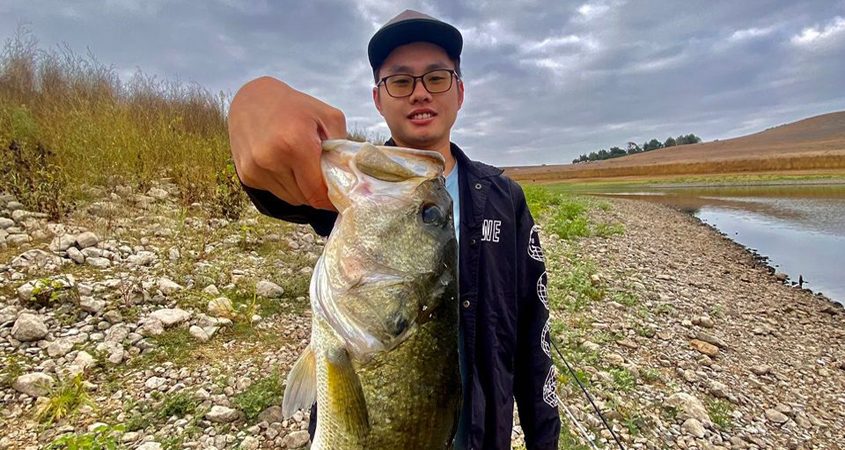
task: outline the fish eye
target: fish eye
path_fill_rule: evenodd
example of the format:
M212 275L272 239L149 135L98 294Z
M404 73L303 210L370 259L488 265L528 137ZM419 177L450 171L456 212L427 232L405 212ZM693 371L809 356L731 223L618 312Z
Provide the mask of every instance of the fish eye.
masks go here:
M441 226L445 223L446 219L446 215L440 207L435 204L431 203L426 204L422 205L420 213L423 222L430 225Z

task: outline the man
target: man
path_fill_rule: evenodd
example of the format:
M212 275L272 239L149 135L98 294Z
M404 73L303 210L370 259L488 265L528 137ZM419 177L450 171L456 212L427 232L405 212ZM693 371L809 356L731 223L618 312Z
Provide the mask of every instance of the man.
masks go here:
M388 22L369 40L368 53L376 84L372 91L374 104L388 125L392 138L384 144L437 151L446 159L447 188L454 199L454 217L459 245L460 337L459 348L464 398L455 447L461 449L510 449L513 406L515 397L528 450L557 449L560 423L555 392L555 371L550 358L544 260L534 223L519 185L502 175L502 170L469 159L450 139L450 132L464 99L465 87L460 74L461 34L455 27L409 9ZM347 137L343 113L274 79L264 77L243 86L230 107L229 124L233 158L246 192L262 213L288 221L309 224L324 237L331 231L336 215L329 203L319 166L321 140Z

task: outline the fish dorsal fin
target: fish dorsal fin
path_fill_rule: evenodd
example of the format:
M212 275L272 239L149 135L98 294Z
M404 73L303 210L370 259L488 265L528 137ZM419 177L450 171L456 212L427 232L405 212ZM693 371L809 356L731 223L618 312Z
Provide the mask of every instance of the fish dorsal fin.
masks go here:
M312 405L316 400L316 362L315 355L310 344L309 344L294 365L287 377L287 382L282 403L282 411L285 418L289 418L299 409L310 409Z
M363 445L370 429L367 407L362 387L358 376L353 367L348 353L343 346L326 350L326 375L329 405L327 413L337 418L346 430L347 434L357 439L359 444Z

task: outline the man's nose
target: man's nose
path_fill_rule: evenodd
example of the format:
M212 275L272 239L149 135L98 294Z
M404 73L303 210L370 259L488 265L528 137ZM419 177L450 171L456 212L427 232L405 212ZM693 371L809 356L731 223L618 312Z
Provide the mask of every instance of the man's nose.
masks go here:
M412 93L410 97L410 102L414 103L431 100L431 94L427 90L424 85L422 79L416 79Z

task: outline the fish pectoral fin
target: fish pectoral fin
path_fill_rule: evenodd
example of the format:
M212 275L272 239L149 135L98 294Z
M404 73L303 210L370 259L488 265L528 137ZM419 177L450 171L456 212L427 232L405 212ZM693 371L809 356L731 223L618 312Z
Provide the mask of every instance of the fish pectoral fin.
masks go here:
M285 418L290 418L298 409L309 410L316 399L316 360L314 352L310 344L300 356L287 376L287 382L282 403L282 411Z
M369 432L370 427L365 397L358 376L353 367L348 353L344 347L327 350L326 354L327 382L329 404L331 411L328 413L338 418L349 434L356 437L363 442Z

